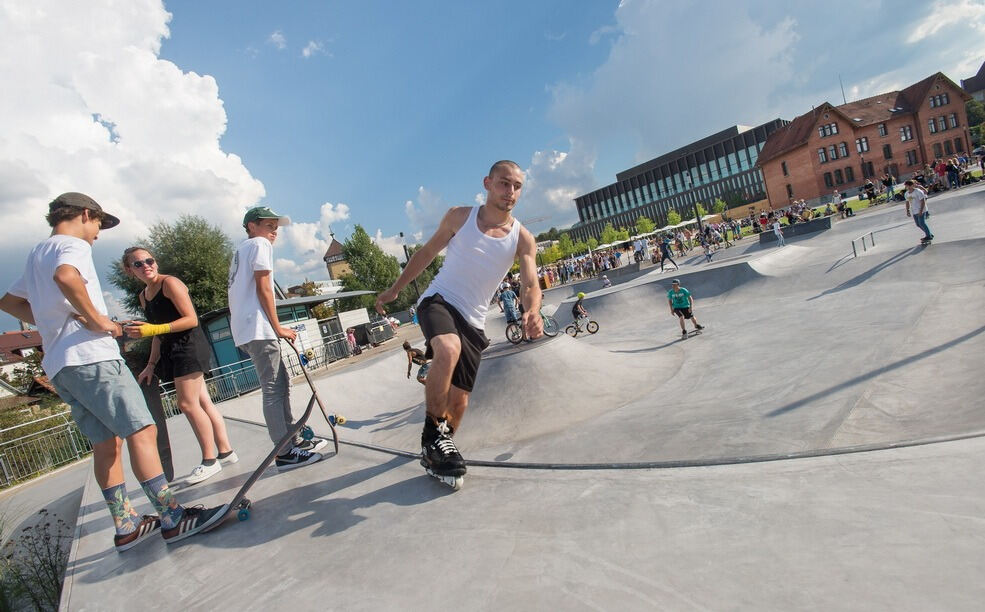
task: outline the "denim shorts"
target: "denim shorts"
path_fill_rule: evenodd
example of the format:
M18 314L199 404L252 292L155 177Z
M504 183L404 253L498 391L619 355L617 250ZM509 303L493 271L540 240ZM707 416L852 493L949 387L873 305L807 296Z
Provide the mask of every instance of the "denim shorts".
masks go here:
M50 380L59 395L71 408L72 417L83 434L94 444L115 437L125 438L154 423L139 385L123 360L109 360L90 364L64 367Z

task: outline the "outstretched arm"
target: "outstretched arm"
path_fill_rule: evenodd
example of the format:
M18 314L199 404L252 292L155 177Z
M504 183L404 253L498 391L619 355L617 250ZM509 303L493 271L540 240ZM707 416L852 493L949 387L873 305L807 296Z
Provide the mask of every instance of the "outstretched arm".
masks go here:
M526 228L522 228L520 233L517 254L519 260L522 291L521 291L524 310L522 317L523 326L528 338L534 339L540 337L543 332L543 322L540 316L540 310L542 302L542 295L537 276L536 265L536 242L533 236Z
M35 323L30 303L24 298L7 293L0 299L0 309L19 320L32 324L36 324Z
M458 232L468 217L470 211L470 207L453 207L447 212L440 223L438 228L424 246L413 254L401 274L391 287L378 295L375 305L378 314L386 314L383 305L396 299L400 291L420 275L423 271L448 244L453 236Z

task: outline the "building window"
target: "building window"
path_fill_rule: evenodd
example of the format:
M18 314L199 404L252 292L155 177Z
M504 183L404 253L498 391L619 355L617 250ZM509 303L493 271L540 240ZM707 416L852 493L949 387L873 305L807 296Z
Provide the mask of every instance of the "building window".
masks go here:
M964 152L963 141L961 138L955 138L954 141L955 150L960 153Z
M832 175L830 172L826 172L825 174L824 172L824 181L825 185L829 188L833 186Z
M785 161L783 161L782 163L781 161L781 166L782 172L784 176L788 176L789 174L787 165Z
M825 150L823 147L818 149L817 153L818 153L819 160L822 164L827 162L827 159L826 155Z
M835 182L837 185L841 185L844 183L843 174L841 170L837 168L834 172L834 178Z
M949 116L949 123L951 128L957 128L958 126L958 121L957 114L952 112Z
M837 150L835 145L832 145L828 147L828 154L829 160L834 160L838 159L838 157Z
M883 151L884 159L892 159L892 154L891 147L889 144L885 144L884 146L883 144Z
M947 105L949 102L949 98L947 93L946 92L942 94L941 95L942 101L942 105Z
M864 137L856 139L856 148L858 153L864 153L869 151L869 147L867 137Z
M936 128L936 122L933 118L928 120L928 125L929 131L931 134L936 133L937 129Z
M848 157L848 150L847 143L842 141L839 145L839 151L840 157Z
M945 140L943 143L946 156L947 155L951 155L953 152L952 145L950 140Z
M911 126L904 126L900 128L900 136L901 142L909 141L913 138Z
M793 195L793 190L791 185L790 184L786 184L787 197L792 199Z
M845 178L847 182L852 182L855 180L854 177L854 173L853 168L849 166L844 169Z
M934 154L935 158L939 158L943 157L943 153L942 148L940 143L934 143L933 146Z
M872 162L865 162L862 164L863 178L870 178L874 176L873 166Z
M906 152L906 161L908 166L912 166L917 164L917 155L915 150L911 150Z
M879 136L884 137L888 134L885 123L880 123L878 126L878 132Z
M838 133L838 128L836 123L832 123L817 127L818 128L819 137L824 138Z

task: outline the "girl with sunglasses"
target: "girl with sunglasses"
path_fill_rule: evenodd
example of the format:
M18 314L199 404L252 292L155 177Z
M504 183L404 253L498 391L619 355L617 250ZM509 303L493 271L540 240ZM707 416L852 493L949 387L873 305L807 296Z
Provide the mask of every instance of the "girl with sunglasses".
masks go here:
M235 463L239 459L230 444L223 418L212 402L204 383L204 374L210 370L210 354L208 342L201 328L186 286L176 276L159 274L157 263L148 251L141 247L129 247L124 253L122 260L125 273L143 282L145 286L138 296L147 321L131 321L125 328L125 332L130 338L153 337L148 364L136 379L141 384L150 384L157 371L161 380L174 382L179 408L188 419L202 450L202 464L194 468L184 483L192 484L206 480L220 471L223 464Z

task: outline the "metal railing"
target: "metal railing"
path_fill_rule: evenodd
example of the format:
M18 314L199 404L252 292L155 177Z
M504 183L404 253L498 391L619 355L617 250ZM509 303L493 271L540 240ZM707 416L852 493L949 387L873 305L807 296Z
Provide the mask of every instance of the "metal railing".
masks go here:
M856 243L860 240L864 253L867 249L866 244L866 238L868 237L871 246L874 247L875 245L873 232L871 231L853 239L852 240L853 257L857 257L857 252Z
M0 438L5 438L0 444L0 487L5 487L82 458L91 452L91 445L71 419L69 410L64 412L0 430ZM38 431L28 432L29 427L51 420L57 424Z
M83 458L92 452L91 445L72 420L70 410L0 430L0 489ZM212 370L204 381L211 397L216 404L258 389L261 383L251 360L243 361ZM326 337L321 344L301 348L304 365L313 371L322 368L333 362L351 355L352 351L344 333ZM180 414L173 383L164 383L160 387L165 414L168 418ZM284 351L283 356L291 377L301 375L301 365L293 351ZM380 341L392 337L392 332L371 340Z

